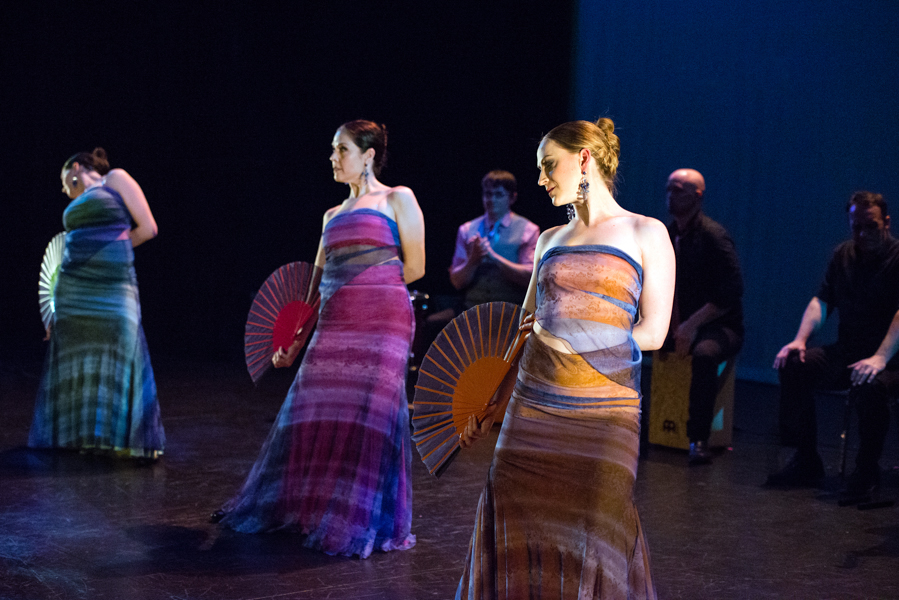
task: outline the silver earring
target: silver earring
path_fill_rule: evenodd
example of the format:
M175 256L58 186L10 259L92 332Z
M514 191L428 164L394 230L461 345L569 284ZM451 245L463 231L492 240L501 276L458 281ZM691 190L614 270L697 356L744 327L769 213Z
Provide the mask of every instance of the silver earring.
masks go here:
M77 176L73 176L72 179L72 184L77 187L78 183L78 178Z
M572 204L568 204L567 207L567 214L569 221L576 219L577 215L576 210Z
M588 198L589 188L589 183L586 178L586 171L582 171L582 178L580 182L579 187L580 193L584 202L586 203Z

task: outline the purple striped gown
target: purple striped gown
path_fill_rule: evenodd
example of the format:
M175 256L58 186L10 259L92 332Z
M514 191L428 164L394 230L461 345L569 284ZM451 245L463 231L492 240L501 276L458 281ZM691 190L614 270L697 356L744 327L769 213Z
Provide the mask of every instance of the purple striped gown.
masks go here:
M416 542L411 530L411 452L407 402L405 392L405 373L413 330L413 314L404 280L396 223L376 210L359 209L335 216L326 226L323 235L326 260L320 289L322 297L319 320L300 369L257 460L240 492L223 507L226 515L221 523L243 533L290 529L305 534L304 546L331 554L368 557L374 548L384 551L411 548Z

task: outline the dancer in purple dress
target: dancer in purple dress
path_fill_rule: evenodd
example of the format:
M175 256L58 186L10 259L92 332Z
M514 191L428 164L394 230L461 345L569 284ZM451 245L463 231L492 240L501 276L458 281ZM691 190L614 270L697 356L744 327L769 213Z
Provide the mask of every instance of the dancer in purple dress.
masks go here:
M405 377L414 320L406 284L420 278L424 272L424 222L413 191L405 187L389 187L376 180L384 161L386 128L368 121L353 121L340 126L333 139L331 159L335 180L350 185L350 197L326 212L316 265L322 268L320 317L301 367L258 458L240 492L212 517L240 532L259 532L289 529L305 534L304 545L331 554L366 557L375 549L386 551L412 548L416 539L411 533L411 455ZM301 349L296 344L273 355L274 366L289 366Z

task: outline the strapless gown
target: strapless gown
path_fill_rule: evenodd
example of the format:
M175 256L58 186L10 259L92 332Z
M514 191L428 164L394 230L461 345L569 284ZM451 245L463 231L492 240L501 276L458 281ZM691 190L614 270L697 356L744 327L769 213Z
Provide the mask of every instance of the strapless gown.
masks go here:
M385 551L411 548L416 541L411 531L411 445L405 376L414 322L410 300L403 278L399 235L395 222L376 210L360 209L335 216L322 232L326 258L320 289L322 298L318 323L296 377L259 456L240 492L225 505L223 524L244 533L291 529L305 535L303 545L332 554L366 557L375 549Z
M539 262L536 320L545 329L568 344L571 353L557 351L532 334L525 345L518 376L479 505L465 568L456 599L650 599L656 597L650 573L649 554L633 497L638 458L640 419L640 351L631 336L642 286L642 268L617 247L595 246L552 247Z
M28 446L38 448L65 448L115 451L128 456L154 458L163 452L165 441L153 372L141 322L141 310L131 240L118 238L132 227L131 216L120 195L112 188L100 185L89 189L73 200L64 211L63 220L66 231L64 254L55 289L55 311Z

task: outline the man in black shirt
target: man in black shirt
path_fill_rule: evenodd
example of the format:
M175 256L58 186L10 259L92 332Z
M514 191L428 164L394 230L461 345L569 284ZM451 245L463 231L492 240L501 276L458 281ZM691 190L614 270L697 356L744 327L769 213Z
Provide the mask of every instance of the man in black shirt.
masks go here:
M742 304L743 284L739 262L732 239L723 227L702 213L702 203L705 187L704 177L694 169L679 169L670 174L666 188L667 209L674 220L668 228L677 259L675 299L667 348L682 356L690 355L692 364L687 433L690 443L689 461L691 465L710 463L711 457L707 444L710 433L718 387L718 365L736 355L742 346L744 333Z
M814 389L850 389L850 398L858 409L860 442L855 470L849 478L845 491L852 495L868 493L880 480L879 460L889 425L889 400L899 393L899 359L895 356L899 345L899 242L890 235L886 203L881 195L869 192L856 192L847 206L852 237L835 249L819 291L806 308L796 338L779 351L772 366L780 370L781 390L780 421L782 444L796 448L796 452L784 469L769 476L769 485L815 485L825 474L817 449ZM835 309L839 312L838 340L834 345L806 348L808 339Z

